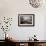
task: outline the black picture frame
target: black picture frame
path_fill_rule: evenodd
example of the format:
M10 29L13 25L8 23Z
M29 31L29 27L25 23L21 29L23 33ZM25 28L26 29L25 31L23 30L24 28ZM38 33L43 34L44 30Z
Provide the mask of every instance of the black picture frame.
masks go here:
M35 25L35 14L18 14L18 26L26 26L26 27L30 26L30 27Z

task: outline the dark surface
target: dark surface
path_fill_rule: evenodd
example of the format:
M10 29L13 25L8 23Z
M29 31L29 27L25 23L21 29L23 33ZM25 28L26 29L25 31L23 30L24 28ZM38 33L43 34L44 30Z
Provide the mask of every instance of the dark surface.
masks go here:
M6 46L6 44L5 40L0 40L0 46Z
M8 42L4 40L0 40L0 46L14 46L16 45L10 42Z
M0 46L16 46L16 43L18 43L17 46L19 46L20 43L28 43L28 46L36 46L40 43L46 43L46 40L35 41L31 41L27 40L28 41L24 40L18 40L13 42L13 41L7 39L5 40L0 40Z

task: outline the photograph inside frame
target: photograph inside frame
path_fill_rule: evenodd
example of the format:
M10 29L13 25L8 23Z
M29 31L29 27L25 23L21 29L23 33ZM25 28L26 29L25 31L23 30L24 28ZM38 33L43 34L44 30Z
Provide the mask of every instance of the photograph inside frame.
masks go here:
M34 14L19 14L18 17L18 25L21 26L34 26Z

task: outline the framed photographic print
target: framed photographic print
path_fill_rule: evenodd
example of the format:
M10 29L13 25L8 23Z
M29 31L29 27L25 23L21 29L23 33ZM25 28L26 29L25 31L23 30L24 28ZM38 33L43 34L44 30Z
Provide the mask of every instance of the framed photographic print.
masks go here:
M34 26L34 21L35 23L34 19L34 16L36 15L33 14L18 14L18 26Z

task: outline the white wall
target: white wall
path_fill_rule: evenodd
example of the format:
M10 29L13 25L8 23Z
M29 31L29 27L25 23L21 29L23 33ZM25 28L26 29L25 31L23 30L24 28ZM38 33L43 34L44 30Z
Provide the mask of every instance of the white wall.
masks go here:
M37 8L36 9L32 7L29 3L29 0L0 0L0 17L4 17L4 16L8 17L12 17L13 19L12 26L10 30L11 31L7 31L12 35L14 36L12 37L16 37L17 40L26 40L30 37L32 37L35 33L37 35L37 39L42 40L46 40L46 32L45 34L46 30L46 27L45 29L46 25L46 22L45 17L46 19L45 15L46 17L46 6L41 7ZM35 14L35 26L33 27L18 27L18 14ZM1 33L3 32L1 31L0 30L0 35L3 35ZM0 40L1 39L4 37L0 36Z

